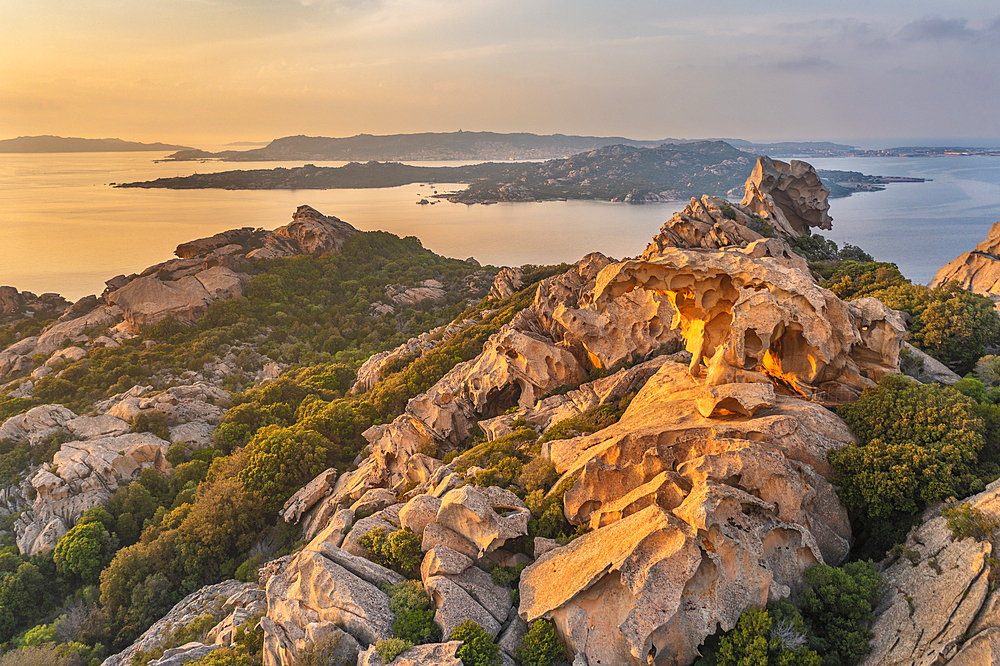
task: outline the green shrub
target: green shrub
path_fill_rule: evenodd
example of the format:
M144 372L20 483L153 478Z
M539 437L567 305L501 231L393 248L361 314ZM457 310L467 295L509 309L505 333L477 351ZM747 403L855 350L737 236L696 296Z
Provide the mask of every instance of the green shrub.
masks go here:
M876 388L866 390L854 404L841 407L838 411L859 439L858 445L849 445L830 453L829 458L839 476L841 499L854 515L873 519L886 517L896 512L914 513L927 504L950 496L964 497L985 487L984 479L979 477L978 455L984 444L982 419L977 418L973 401L950 388L918 384L898 375L886 375Z
M387 534L385 527L376 527L361 537L358 543L370 553L369 559L383 566L394 568L410 578L418 575L423 554L421 548L421 539L407 528Z
M388 639L379 639L375 644L376 651L382 659L384 663L388 664L398 656L413 647L413 643L400 638L390 638Z
M384 584L381 588L390 596L390 608L397 618L393 625L393 633L396 638L403 639L413 644L435 643L441 640L441 629L433 622L434 611L420 581L405 581L395 585Z
M538 619L532 623L520 646L516 649L515 662L521 666L550 666L555 663L566 658L565 649L558 639L554 625L550 620Z
M462 660L463 666L498 666L501 662L500 649L489 634L478 624L471 620L465 620L453 630L448 640L452 641L459 640L464 642L457 652L457 656Z
M170 441L169 424L167 413L155 409L138 412L132 419L131 426L134 432L138 433L145 432L149 432L166 441Z
M966 538L971 538L978 541L986 541L990 539L993 533L1000 525L1000 521L994 516L986 514L966 501L957 507L947 508L942 511L942 515L946 518L947 525L952 534L952 540L962 540Z
M118 540L107 531L101 522L79 523L68 531L58 542L54 551L54 560L60 573L77 577L86 584L98 583L101 571L113 557L118 545Z
M701 649L703 657L696 662L696 666L818 666L822 663L819 655L814 651L804 648L790 649L776 629L774 621L769 612L762 609L749 609L741 615L735 627L718 638L711 637Z
M822 564L815 564L807 568L804 573L806 588L799 597L799 607L810 633L809 648L819 653L822 657L824 666L852 666L860 661L870 650L869 643L873 635L869 628L874 618L873 608L878 598L881 578L872 561L855 561L838 568Z
M909 284L909 280L902 275L895 264L882 262L871 262L845 261L835 265L826 277L819 285L832 291L843 300L851 300L872 295L881 290Z

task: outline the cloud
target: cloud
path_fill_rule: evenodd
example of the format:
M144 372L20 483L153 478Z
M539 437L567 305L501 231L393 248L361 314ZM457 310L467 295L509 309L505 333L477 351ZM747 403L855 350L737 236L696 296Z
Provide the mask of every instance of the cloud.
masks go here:
M773 68L777 70L784 71L813 72L837 69L837 65L826 59L815 56L774 63Z
M962 18L954 19L946 19L936 16L928 16L912 22L906 25L897 33L897 37L903 41L969 40L978 37L978 32L967 27L967 20Z

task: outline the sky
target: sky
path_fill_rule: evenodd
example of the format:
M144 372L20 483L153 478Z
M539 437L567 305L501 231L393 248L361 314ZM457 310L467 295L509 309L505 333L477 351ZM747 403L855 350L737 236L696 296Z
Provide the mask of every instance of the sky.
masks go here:
M326 136L467 130L624 136L638 139L729 137L753 140L841 140L870 147L901 137L989 139L1000 137L1000 4L980 1L874 0L740 2L645 0L0 0L0 138L42 134L166 142L201 147L239 141L264 141L295 134Z

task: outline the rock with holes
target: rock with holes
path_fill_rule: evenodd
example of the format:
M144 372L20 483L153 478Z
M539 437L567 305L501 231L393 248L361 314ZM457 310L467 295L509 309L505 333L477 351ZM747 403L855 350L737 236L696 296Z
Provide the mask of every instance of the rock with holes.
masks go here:
M806 273L785 267L775 259L754 257L739 251L709 252L669 248L645 261L629 261L604 267L597 279L592 294L592 304L599 312L625 294L640 289L664 295L674 304L672 327L683 333L686 348L692 355L691 374L700 374L704 363L709 385L776 380L807 396L819 392L840 400L851 400L886 373L898 372L899 355L906 329L901 315L869 297L846 303L827 290L818 287Z
M542 450L572 487L564 496L565 515L572 523L589 525L593 531L560 548L537 550L538 560L522 574L520 616L528 622L543 616L554 620L559 633L574 654L580 654L591 663L642 664L652 645L657 647L657 664L690 664L707 634L731 628L745 608L789 595L801 585L803 569L815 562L839 563L849 551L850 525L829 479L827 452L854 441L845 423L820 405L793 396L765 391L767 404L744 410L699 409L709 387L704 379L691 377L682 363L668 362L641 388L618 423L593 434L549 442ZM724 384L716 397L738 395L744 386L753 394L759 387Z
M827 230L832 228L832 219L829 214L829 190L821 181L812 165L798 160L787 163L761 155L745 185L745 193L741 204L771 224L773 228L792 238L810 234L810 227Z

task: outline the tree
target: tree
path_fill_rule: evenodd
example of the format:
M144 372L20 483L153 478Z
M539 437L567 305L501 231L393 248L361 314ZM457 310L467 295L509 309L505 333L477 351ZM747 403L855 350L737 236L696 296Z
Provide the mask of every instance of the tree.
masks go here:
M966 290L953 280L946 285L932 289L918 285L908 284L886 288L871 294L893 309L901 310L914 317L909 329L912 343L961 375L968 373L984 353L986 345L995 342L1000 334L1000 317L989 299Z
M950 496L963 497L984 487L978 467L979 454L984 445L983 422L977 415L975 402L951 388L919 384L899 375L886 375L876 388L868 388L854 404L841 407L838 412L859 439L858 445L849 445L830 453L829 458L839 476L841 499L857 518L883 519L897 512L914 513L927 504Z
M99 582L100 572L112 558L117 548L117 539L109 533L99 521L77 524L59 540L54 551L54 560L60 573L74 575L87 585Z

